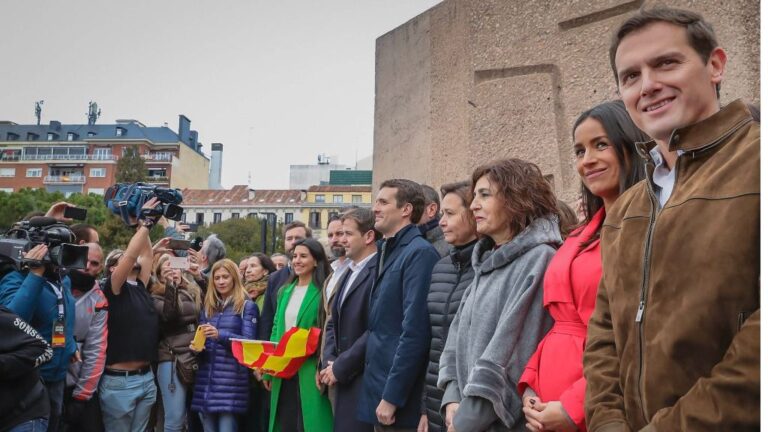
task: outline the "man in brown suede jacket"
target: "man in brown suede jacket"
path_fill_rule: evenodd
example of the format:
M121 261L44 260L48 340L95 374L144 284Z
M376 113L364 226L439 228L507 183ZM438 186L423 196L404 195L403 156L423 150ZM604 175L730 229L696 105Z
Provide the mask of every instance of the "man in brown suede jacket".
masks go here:
M584 359L584 372L588 383L585 405L589 431L742 431L759 429L759 344L760 318L759 281L760 129L741 100L720 107L718 95L726 64L726 52L718 45L712 27L697 14L682 10L659 8L642 11L627 20L615 35L610 54L619 92L635 124L654 140L637 146L646 163L647 180L624 192L606 217L602 234L603 277L589 328Z

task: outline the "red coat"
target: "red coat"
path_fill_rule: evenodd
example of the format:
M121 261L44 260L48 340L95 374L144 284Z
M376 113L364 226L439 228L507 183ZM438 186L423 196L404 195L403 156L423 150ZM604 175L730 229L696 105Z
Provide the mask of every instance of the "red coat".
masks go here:
M547 269L544 280L543 304L556 323L539 344L537 350L529 361L519 381L518 390L522 396L526 387L531 387L544 402L559 400L570 417L578 426L580 431L586 431L584 404L586 382L583 374L582 363L588 323L595 306L597 290L602 272L599 239L581 250L581 245L600 229L606 213L602 208L581 231L569 236L554 256Z

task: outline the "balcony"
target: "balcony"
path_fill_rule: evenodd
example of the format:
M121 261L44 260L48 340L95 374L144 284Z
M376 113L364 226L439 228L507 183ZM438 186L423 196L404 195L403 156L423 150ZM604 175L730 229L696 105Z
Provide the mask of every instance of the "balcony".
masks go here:
M43 184L59 184L57 185L66 184L85 184L87 178L83 175L60 175L56 176L45 176L43 180Z
M168 184L170 180L169 177L165 176L149 176L145 179L147 183L156 184Z
M144 160L148 161L159 162L171 162L172 160L173 155L169 153L159 153L155 154L146 154L141 156Z
M118 159L117 156L109 154L108 155L100 154L84 154L80 155L23 155L20 159L24 161L113 161Z

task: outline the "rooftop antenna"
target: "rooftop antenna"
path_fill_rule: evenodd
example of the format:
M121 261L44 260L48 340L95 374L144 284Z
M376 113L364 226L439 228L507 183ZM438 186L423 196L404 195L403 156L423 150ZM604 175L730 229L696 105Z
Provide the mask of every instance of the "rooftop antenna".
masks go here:
M88 120L88 125L95 125L96 121L101 115L101 111L98 107L98 105L96 102L90 101L88 107L88 112L87 116Z
M42 105L44 104L44 100L40 100L35 102L35 116L37 119L37 125L40 125L41 121Z

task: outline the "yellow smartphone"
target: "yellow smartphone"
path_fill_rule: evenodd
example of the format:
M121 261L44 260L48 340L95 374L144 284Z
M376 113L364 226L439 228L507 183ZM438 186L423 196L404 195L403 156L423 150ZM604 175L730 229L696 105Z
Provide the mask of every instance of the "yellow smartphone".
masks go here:
M192 346L194 350L198 351L202 351L204 349L206 338L204 334L201 326L198 326L196 330L194 338L192 342Z

